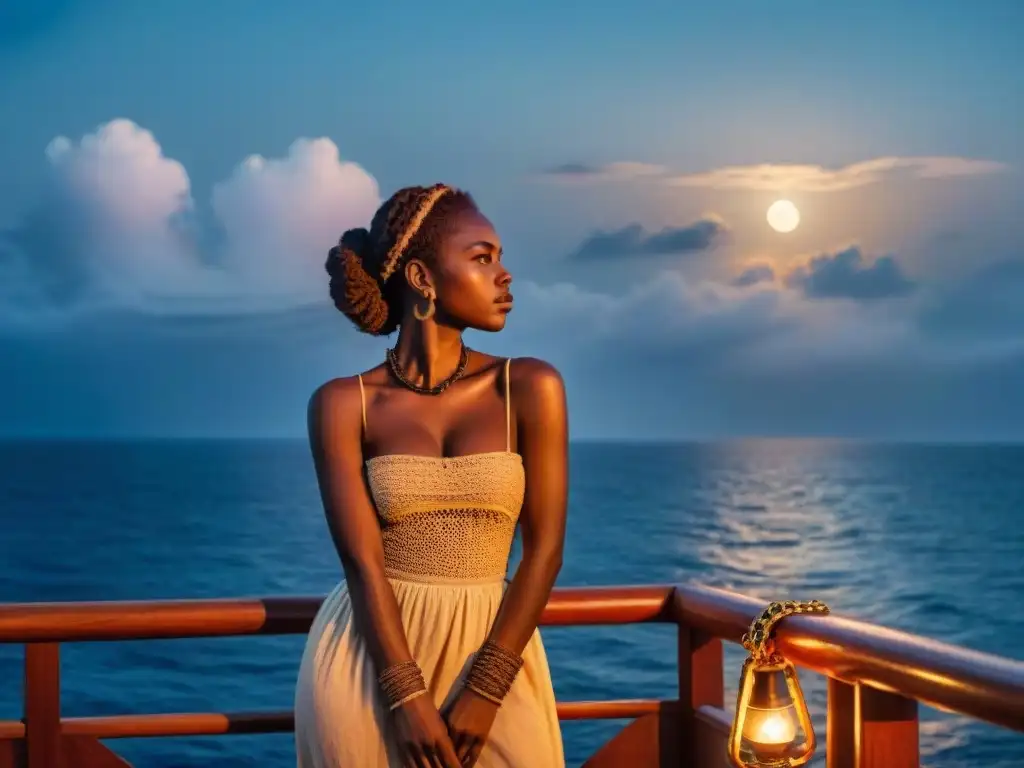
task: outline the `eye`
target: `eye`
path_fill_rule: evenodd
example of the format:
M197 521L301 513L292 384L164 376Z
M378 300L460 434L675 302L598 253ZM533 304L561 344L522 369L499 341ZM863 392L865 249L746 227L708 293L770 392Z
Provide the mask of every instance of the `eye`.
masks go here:
M482 263L488 263L492 260L491 254L487 253L480 253L473 258L477 261L479 261Z

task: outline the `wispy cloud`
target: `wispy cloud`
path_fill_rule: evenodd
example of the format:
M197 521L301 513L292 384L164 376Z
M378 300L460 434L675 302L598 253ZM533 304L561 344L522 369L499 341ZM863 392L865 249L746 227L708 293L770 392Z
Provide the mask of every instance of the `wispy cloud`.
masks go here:
M585 183L601 181L660 178L666 177L670 172L666 166L637 162L615 162L603 165L590 165L578 163L567 163L546 170L541 175L545 180L572 183Z
M544 175L547 179L583 183L636 179L647 179L672 186L727 190L783 192L838 192L877 183L900 176L922 179L935 179L989 175L1007 170L1007 166L998 161L951 156L899 157L893 156L870 159L836 168L810 164L788 164L772 163L723 167L695 173L674 173L662 166L640 163L621 162L600 166L569 164L548 170Z
M742 288L756 285L762 283L772 283L776 278L775 270L771 265L763 263L759 263L751 265L746 268L738 275L730 281L731 285Z
M595 232L584 240L572 254L572 258L579 260L597 260L692 253L708 250L718 244L728 234L728 228L718 216L708 215L688 225L679 227L667 227L655 233L647 233L640 223L632 223L618 230Z
M831 169L820 165L770 164L724 167L703 173L674 175L666 181L673 186L768 191L836 192L878 183L899 174L922 179L931 179L986 175L1006 170L1006 166L995 161L957 157L883 157Z

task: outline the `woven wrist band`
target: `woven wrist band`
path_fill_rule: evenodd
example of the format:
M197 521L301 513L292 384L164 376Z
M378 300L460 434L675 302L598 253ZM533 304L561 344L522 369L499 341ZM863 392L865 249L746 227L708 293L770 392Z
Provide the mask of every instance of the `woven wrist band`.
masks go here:
M415 661L410 660L389 666L378 677L378 682L391 710L395 709L427 691L421 670Z
M499 706L511 688L516 676L523 665L523 659L512 652L488 640L483 645L478 652L467 674L465 684L466 688Z

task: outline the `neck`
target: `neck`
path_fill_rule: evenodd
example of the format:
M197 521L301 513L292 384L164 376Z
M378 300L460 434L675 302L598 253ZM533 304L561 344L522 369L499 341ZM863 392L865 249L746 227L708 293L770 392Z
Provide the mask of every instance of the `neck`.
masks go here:
M404 375L411 383L425 387L432 387L452 375L458 366L462 349L462 332L451 327L440 326L432 320L420 321L415 320L401 325L399 335L395 347L395 355Z

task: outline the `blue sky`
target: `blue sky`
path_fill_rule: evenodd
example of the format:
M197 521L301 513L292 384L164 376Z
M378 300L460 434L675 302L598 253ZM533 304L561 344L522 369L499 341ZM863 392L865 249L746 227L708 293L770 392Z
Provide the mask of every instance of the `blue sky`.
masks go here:
M322 380L365 368L382 358L384 342L358 336L327 301L323 257L343 229L366 221L377 203L400 185L443 180L472 190L504 239L519 301L505 333L470 341L497 354L545 356L563 370L569 389L573 435L582 438L682 439L755 434L837 435L917 439L1024 439L1024 199L1023 4L1006 1L813 4L628 2L573 9L569 4L391 3L375 4L92 0L13 0L0 9L0 363L0 433L12 435L302 435L307 394ZM766 207L784 197L801 211L800 227L785 235L765 223Z

